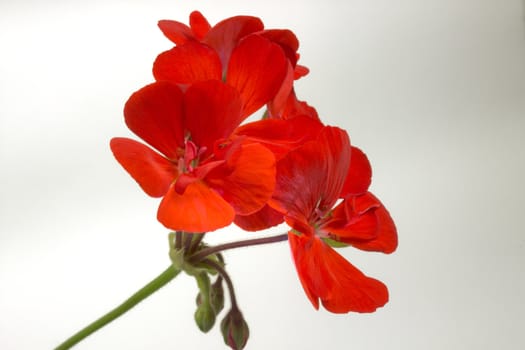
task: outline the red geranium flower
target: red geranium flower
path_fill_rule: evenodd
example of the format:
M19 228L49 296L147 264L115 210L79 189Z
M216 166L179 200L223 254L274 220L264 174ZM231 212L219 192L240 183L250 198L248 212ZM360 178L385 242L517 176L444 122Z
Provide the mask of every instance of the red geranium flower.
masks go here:
M367 191L371 174L369 163L365 155L359 149L351 147L346 131L333 127L324 127L315 141L310 141L290 152L277 163L277 180L275 192L269 204L284 214L286 221L292 229L289 233L289 240L297 271L305 292L315 308L319 308L319 299L327 310L336 313L345 313L350 311L371 312L388 302L388 290L382 282L366 276L335 251L331 246L349 244L360 249L378 251L389 253L395 250L397 243L397 233L393 222L388 212L377 199ZM342 202L333 208L339 198L345 198Z
M272 152L263 146L240 137L230 137L233 131L245 117L241 98L237 90L219 81L210 80L188 85L185 90L171 82L157 82L147 86L134 93L127 102L124 111L126 123L131 130L160 153L136 141L125 138L115 138L111 140L111 148L116 158L149 196L163 197L158 210L158 220L170 229L191 232L207 232L229 225L237 214L247 215L262 209L273 192L275 181L275 158Z
M159 55L154 65L153 73L157 80L169 80L181 83L186 83L209 78L218 79L225 77L227 82L243 90L246 79L239 85L229 77L231 67L231 60L239 46L243 47L249 56L251 64L255 67L273 65L259 71L266 75L271 74L275 76L271 79L265 79L273 84L271 100L267 99L270 116L277 117L281 115L281 110L292 103L289 98L296 96L293 92L293 81L307 74L308 68L297 64L299 43L294 33L286 29L264 29L264 25L259 18L250 16L239 16L231 17L221 21L212 27L203 15L197 11L190 13L190 27L178 21L168 20L159 20L159 27L168 38L178 46ZM285 65L277 65L273 56L275 52L270 52L266 46L270 43L281 48L281 52L286 58ZM257 82L261 78L250 73L250 81ZM252 44L242 43L247 40ZM243 95L249 96L249 92Z
M240 95L243 106L243 116L249 116L274 98L282 84L287 72L287 60L281 48L267 39L255 35L246 38L234 48L227 62L223 64L217 52L208 46L199 42L188 42L160 54L154 62L153 71L154 76L157 81L168 81L179 84L183 89L188 85L196 82L210 80L224 80L229 85L237 89Z

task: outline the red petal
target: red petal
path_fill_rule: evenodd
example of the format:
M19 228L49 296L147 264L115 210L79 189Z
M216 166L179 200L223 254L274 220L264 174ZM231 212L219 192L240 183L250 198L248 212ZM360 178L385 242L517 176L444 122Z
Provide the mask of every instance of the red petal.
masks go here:
M309 69L307 67L300 65L296 65L294 73L294 79L296 80L301 78L305 76L309 73Z
M170 159L177 159L177 148L184 146L184 131L182 123L183 108L182 99L182 92L178 86L165 82L159 82L148 85L133 94L126 103L124 110L125 120L127 125L133 132Z
M158 55L153 66L153 75L157 81L168 80L180 84L185 84L212 79L220 80L222 77L222 67L217 53L211 48L198 42L189 42L185 44L175 47Z
M315 236L297 235L289 232L289 240L297 271L304 290L315 308L319 308L319 299L327 310L336 313L346 313L351 311L360 312L372 312L385 304L388 300L388 290L382 282L366 276L325 243Z
M285 214L297 220L308 220L319 210L324 214L331 209L338 197L348 170L350 147L348 136L345 131L335 127L324 127L316 141L309 142L289 153L277 163L277 182L275 192L270 205L279 210L284 210Z
M248 116L270 101L276 94L281 86L286 75L288 63L286 58L280 46L269 41L269 40L257 35L250 35L241 41L241 42L233 51L229 62L226 79L227 82L238 89L244 104L244 116Z
M358 213L355 211L354 204L355 197L350 197L341 203L332 211L330 220L322 226L322 231L328 234L331 239L349 244L351 244L356 241L367 241L375 239L378 233L378 221L374 211L376 207L368 209L362 213Z
M299 47L299 42L297 38L293 32L287 29L271 29L269 30L265 30L257 34L264 37L281 46L292 66L295 67L297 60L297 51Z
M229 137L242 120L241 111L241 101L238 92L233 88L217 80L210 80L191 85L186 92L184 98L186 110L185 111L185 124L191 136L191 140L200 146L206 146L211 153L213 146L216 140Z
M269 111L271 118L282 119L290 119L299 116L304 115L316 120L319 120L319 117L315 109L307 104L306 102L298 100L295 93L293 89L292 89L284 105L279 108L271 107Z
M186 25L182 23L176 21L170 20L161 20L158 22L158 26L163 33L166 37L177 45L182 45L188 41L196 39L195 38L191 29Z
M211 27L209 23L205 17L198 11L193 11L190 15L190 26L194 34L198 40L202 40L204 36L208 33L211 28Z
M378 251L389 254L396 250L398 243L397 229L388 211L374 195L369 192L367 194L361 197L369 196L375 199L381 205L374 210L374 213L378 221L377 236L374 240L358 242L358 241L350 243L358 249L369 251Z
M370 163L366 155L358 148L352 146L350 166L346 180L341 193L341 198L350 195L357 195L366 193L371 183L372 171Z
M153 197L161 197L166 193L172 181L177 177L178 173L176 168L171 162L141 143L127 138L113 138L110 143L111 149L116 159L124 168L138 183L147 194Z
M294 72L291 64L289 62L287 65L287 73L278 91L273 99L268 104L268 111L269 115L279 115L282 110L286 107L289 96L292 91L294 79Z
M160 222L169 229L190 232L209 232L226 226L232 223L235 214L233 209L218 193L214 191L201 181L196 181L187 186L185 192L181 195L174 190L174 186L171 186L159 206L157 217Z
M228 166L219 167L211 171L206 178L207 183L221 194L225 200L233 206L237 214L242 215L249 215L261 209L268 201L274 191L275 183L275 158L271 152L262 145L255 143L244 144L233 154L227 157Z
M252 33L262 30L264 26L260 18L248 16L236 16L224 20L216 24L207 34L202 41L216 50L224 67L226 67L230 58L230 56L234 48L242 38Z
M261 209L253 214L247 215L237 215L235 218L234 223L241 228L247 231L257 231L262 230L281 224L284 220L283 215L279 212L275 210L267 205L266 205Z
M342 202L332 213L332 220L322 227L322 230L329 233L330 238L353 246L359 249L370 251L377 251L385 253L391 253L397 248L397 232L393 221L388 212L377 198L368 192L364 195L353 197L349 197Z
M305 116L299 116L299 117L287 120L273 119L265 119L243 125L235 130L235 134L245 136L251 140L262 144L273 152L277 160L281 159L290 151L300 146L306 142L311 141L316 139L323 126L321 122Z

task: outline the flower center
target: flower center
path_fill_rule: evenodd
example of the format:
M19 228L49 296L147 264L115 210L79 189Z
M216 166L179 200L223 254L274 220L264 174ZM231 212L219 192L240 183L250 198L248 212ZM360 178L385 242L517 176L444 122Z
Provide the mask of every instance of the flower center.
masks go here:
M199 147L193 142L188 138L185 141L185 145L184 152L183 156L178 159L178 165L177 163L178 170L182 173L191 173L198 165L201 157L206 151L208 147Z
M322 227L325 222L330 219L331 215L331 210L326 210L326 208L321 208L322 198L319 198L309 220L310 224L314 229L314 231L317 236L324 237L325 235L323 234Z

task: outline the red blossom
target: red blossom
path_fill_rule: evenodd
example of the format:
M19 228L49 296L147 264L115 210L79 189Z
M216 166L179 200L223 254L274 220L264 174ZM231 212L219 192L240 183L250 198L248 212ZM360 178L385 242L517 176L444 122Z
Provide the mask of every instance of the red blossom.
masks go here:
M117 160L150 196L163 198L158 211L158 220L170 229L197 232L211 231L231 224L236 214L249 215L261 209L272 195L275 182L275 156L267 149L261 145L239 137L231 137L234 130L243 119L241 98L237 90L219 81L209 80L189 85L184 92L177 84L164 81L151 84L134 93L127 102L124 111L126 123L135 134L155 149L153 150L139 142L125 138L115 138L111 140L111 148Z
M254 35L246 38L235 47L230 56L226 66L221 61L218 53L208 46L199 42L189 42L183 45L177 46L159 55L156 60L153 67L153 73L157 81L168 81L176 83L184 87L189 84L210 79L220 80L224 77L227 84L238 90L243 104L243 116L248 116L259 109L273 99L279 90L285 77L287 69L286 57L279 46L260 36Z
M324 127L316 140L310 141L286 154L277 164L277 180L275 192L269 205L284 214L285 220L292 229L289 234L289 240L297 271L305 292L316 309L320 301L327 310L337 313L355 312L371 312L388 302L388 292L386 286L379 281L366 276L335 251L330 245L330 241L337 241L361 249L389 253L395 250L397 243L396 229L390 216L379 200L367 191L371 174L366 156L359 149L351 147L347 134L343 130L333 127ZM342 196L346 197L337 207L333 208L337 201Z
M249 59L243 59L242 62L253 62L253 68L257 67L262 68L263 75L274 74L266 80L277 84L277 88L271 91L271 100L267 99L269 115L275 118L284 118L282 111L285 107L289 110L295 96L293 92L293 82L309 73L308 68L297 64L299 43L294 33L287 29L264 29L264 25L259 18L250 16L237 16L228 18L221 21L214 26L210 26L205 17L199 11L193 11L190 16L190 27L178 21L166 20L159 21L159 27L167 38L176 44L176 47L159 55L154 65L154 75L157 80L172 80L182 84L204 78L210 75L215 79L219 79L227 75L232 68L231 59L235 56L235 52L242 42L250 38L257 37L264 39L278 47L283 55L284 60L274 58L266 52L262 40L251 39L253 44L246 51L249 55ZM246 71L250 81L256 82L260 86L259 79L252 72ZM232 83L242 90L244 84ZM273 67L269 67L269 62L273 62ZM306 104L298 101L297 104ZM227 82L232 82L226 77ZM278 69L275 68L282 63ZM245 84L248 79L244 79Z

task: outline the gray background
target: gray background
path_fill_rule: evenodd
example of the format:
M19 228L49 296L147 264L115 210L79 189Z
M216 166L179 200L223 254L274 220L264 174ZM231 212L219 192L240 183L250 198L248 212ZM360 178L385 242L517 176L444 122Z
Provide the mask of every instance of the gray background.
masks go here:
M347 128L353 143L366 150L374 169L372 191L381 198L398 224L400 248L390 256L347 249L341 252L365 273L383 280L390 288L391 302L374 314L335 315L312 309L298 281L286 243L226 252L229 270L236 286L239 302L252 330L248 349L522 349L525 306L524 222L525 39L523 2L507 0L226 1L127 1L1 1L0 8L0 347L4 349L49 349L123 300L167 266L167 231L155 219L158 200L148 198L113 159L107 143L112 136L131 136L122 119L122 106L131 92L152 81L151 64L156 55L171 46L156 27L157 20L165 18L186 21L191 10L199 9L213 22L238 14L261 16L267 27L292 28L301 40L301 61L312 73L295 85L299 96L315 106L326 123ZM154 349L225 349L217 327L207 335L200 334L193 322L195 281L183 275L118 321L83 342L77 349ZM245 234L233 227L208 235L212 243L266 234ZM267 234L285 232L281 226Z

